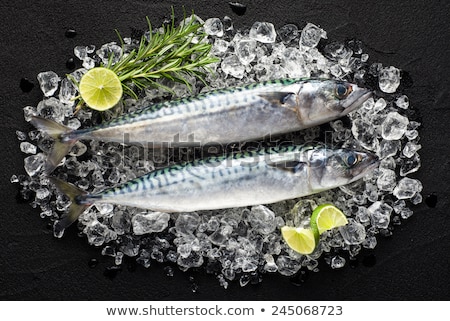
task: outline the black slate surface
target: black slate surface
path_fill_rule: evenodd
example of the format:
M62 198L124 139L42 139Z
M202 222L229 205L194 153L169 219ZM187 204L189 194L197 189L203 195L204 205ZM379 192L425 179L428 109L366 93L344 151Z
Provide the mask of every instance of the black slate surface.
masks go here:
M0 298L4 300L448 300L450 296L450 239L449 182L450 176L449 131L450 45L448 39L450 3L443 1L328 1L324 0L294 1L281 0L271 1L241 0L248 7L244 15L237 15L226 1L120 1L116 0L86 1L19 1L0 2L0 71L1 181L0 228ZM171 3L180 16L182 5L204 18L230 16L237 28L248 28L256 21L269 21L280 27L289 22L300 26L308 21L325 28L331 40L362 39L371 61L402 68L410 77L414 84L402 91L409 96L412 107L417 110L423 124L420 131L422 148L420 152L423 164L421 170L412 176L422 180L424 199L433 194L426 202L414 208L414 216L395 229L392 238L378 238L378 245L373 252L361 254L355 267L347 266L340 270L323 269L318 273L308 273L304 279L293 280L279 275L265 275L262 283L241 288L237 282L232 282L227 290L220 287L214 276L199 272L183 272L176 270L174 277L167 277L162 265L155 264L148 269L126 262L119 271L110 268L114 262L100 254L100 249L92 247L72 229L61 239L54 239L46 221L39 218L39 212L18 198L18 186L9 183L10 175L23 173L23 157L15 134L16 130L28 131L31 127L23 120L22 107L37 104L42 97L36 78L38 72L52 70L61 75L70 71L74 45L97 45L116 40L115 27L127 36L134 29L144 29L146 14L156 26L169 14ZM65 35L68 29L74 29L76 34ZM196 292L192 291L193 284L198 286Z

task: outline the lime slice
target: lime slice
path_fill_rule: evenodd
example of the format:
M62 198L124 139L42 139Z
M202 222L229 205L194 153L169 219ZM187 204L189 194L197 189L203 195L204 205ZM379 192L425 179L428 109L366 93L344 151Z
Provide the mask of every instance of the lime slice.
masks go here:
M308 228L306 230L305 228L297 227L283 226L281 229L281 233L284 240L290 248L297 252L301 254L311 254L316 247L316 240L313 230Z
M344 213L335 206L331 204L322 204L315 208L312 214L310 222L311 229L318 232L319 235L326 231L330 230L334 228L346 225L348 221Z
M81 79L79 85L79 91L82 98L89 107L96 110L103 111L111 108L117 104L121 98L123 92L121 83L117 75L112 70L101 67L97 67L88 71Z

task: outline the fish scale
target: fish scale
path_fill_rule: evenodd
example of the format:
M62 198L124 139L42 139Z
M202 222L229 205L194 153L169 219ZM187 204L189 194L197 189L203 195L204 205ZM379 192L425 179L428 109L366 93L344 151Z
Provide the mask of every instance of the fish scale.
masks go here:
M378 158L371 153L347 149L333 149L321 144L298 145L282 146L197 160L156 170L115 187L92 194L87 193L72 185L55 178L49 180L72 200L69 210L55 225L55 231L62 231L78 218L81 213L94 203L117 204L170 213L220 209L273 203L308 195L350 183L364 176L378 165Z
M51 173L78 140L86 139L127 144L139 144L149 148L188 146L204 146L208 144L224 145L255 140L274 135L278 135L322 124L343 116L361 106L371 95L371 91L340 80L312 79L301 78L269 81L234 88L222 89L200 94L196 96L160 103L120 117L91 128L74 130L45 118L33 116L30 122L36 127L46 132L55 139L55 143L48 156L44 168L46 174Z

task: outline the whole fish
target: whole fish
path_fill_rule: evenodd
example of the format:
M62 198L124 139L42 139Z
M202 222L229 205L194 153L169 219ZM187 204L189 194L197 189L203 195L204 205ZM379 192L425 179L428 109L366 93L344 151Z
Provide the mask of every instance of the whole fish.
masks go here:
M370 91L353 84L337 80L315 79L286 79L256 83L241 87L216 90L193 97L180 99L156 104L133 113L126 114L113 120L91 128L74 130L50 120L39 117L32 117L31 122L35 127L46 132L56 140L44 167L44 173L49 174L60 162L78 140L87 139L124 143L139 143L147 147L174 146L202 146L206 144L223 144L258 139L265 136L286 133L322 124L345 115L361 106L371 95Z
M73 185L55 178L49 178L59 190L67 195L72 201L68 210L55 225L55 232L60 233L71 224L89 207L95 203L104 203L117 204L170 213L229 208L272 203L304 196L330 189L350 183L362 177L378 166L378 158L371 153L348 149L331 149L323 145L293 145L284 147L262 149L257 151L231 154L219 157L213 157L156 170L115 187L91 194L83 191Z

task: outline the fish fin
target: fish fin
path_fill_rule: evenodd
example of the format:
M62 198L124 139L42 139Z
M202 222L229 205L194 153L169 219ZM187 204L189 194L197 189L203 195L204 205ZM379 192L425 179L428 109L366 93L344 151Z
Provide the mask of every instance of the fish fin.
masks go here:
M277 104L285 105L288 101L293 95L295 96L296 94L291 92L287 92L276 91L272 92L266 92L258 93L258 96L269 101L270 102Z
M36 116L32 116L30 122L38 129L43 131L55 140L54 144L47 158L46 162L44 166L44 173L47 175L51 173L58 165L64 157L70 150L77 141L77 139L69 139L65 135L73 131L72 129L56 122L55 121Z
M288 171L294 174L302 170L305 165L305 163L304 162L296 161L279 161L281 162L276 162L268 163L268 166L274 167L281 170Z
M58 190L68 196L71 202L68 211L63 214L58 221L57 220L54 226L54 231L56 235L62 235L65 229L78 219L78 218L91 204L87 199L88 193L80 189L74 185L63 181L57 178L49 177L50 182L55 185Z

